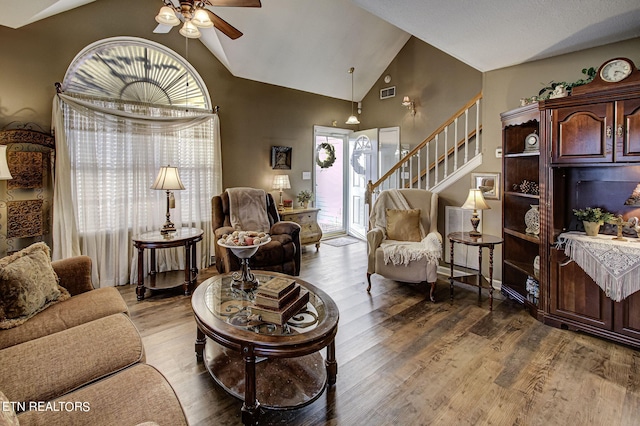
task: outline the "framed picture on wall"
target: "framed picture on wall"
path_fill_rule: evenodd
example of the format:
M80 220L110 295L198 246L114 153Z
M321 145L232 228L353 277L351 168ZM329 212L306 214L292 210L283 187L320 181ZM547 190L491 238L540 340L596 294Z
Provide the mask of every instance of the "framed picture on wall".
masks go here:
M272 169L291 169L291 163L292 147L277 146L273 146L271 149L271 163Z
M472 181L471 183L471 187L481 190L485 199L493 199L497 200L500 199L500 173L472 173L471 176Z

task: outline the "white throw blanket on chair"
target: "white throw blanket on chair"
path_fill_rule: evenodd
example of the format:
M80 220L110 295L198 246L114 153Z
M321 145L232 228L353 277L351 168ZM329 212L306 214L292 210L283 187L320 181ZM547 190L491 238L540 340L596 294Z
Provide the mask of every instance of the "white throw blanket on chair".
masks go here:
M385 265L390 262L394 265L402 264L406 266L412 261L418 261L425 258L431 263L437 263L441 257L442 251L442 243L438 232L426 233L420 220L420 232L422 240L419 242L383 241L380 246L383 250ZM374 205L370 219L370 224L371 228L377 227L383 230L385 241L386 239L386 209L395 209L408 210L413 208L409 205L404 197L398 190L392 189L385 192L388 196L382 196L377 199Z
M264 190L251 188L240 187L238 188L228 188L230 221L231 226L235 229L247 231L270 232L270 223L268 218L266 202L266 194Z

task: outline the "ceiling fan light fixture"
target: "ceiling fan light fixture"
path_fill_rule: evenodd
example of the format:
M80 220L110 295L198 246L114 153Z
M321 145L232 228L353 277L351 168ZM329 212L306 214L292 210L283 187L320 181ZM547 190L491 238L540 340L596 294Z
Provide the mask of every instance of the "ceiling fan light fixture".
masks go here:
M155 18L156 21L161 24L174 26L179 25L180 21L176 15L175 11L171 7L167 6L162 6L158 14Z
M179 31L180 34L187 38L191 38L193 39L198 38L202 35L198 29L190 20L186 20L183 26Z
M214 26L212 21L209 16L208 12L204 9L197 9L195 12L191 21L196 27L203 28L210 28Z

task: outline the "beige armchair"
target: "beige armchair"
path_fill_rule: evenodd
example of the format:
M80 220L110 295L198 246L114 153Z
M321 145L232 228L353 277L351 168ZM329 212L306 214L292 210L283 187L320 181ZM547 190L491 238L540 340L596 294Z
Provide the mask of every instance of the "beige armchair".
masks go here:
M382 190L371 209L367 242L368 265L367 276L368 285L367 292L371 290L371 275L375 273L396 281L415 283L427 282L431 284L430 299L435 302L434 295L438 262L442 254L442 238L437 229L438 195L427 190L415 189Z

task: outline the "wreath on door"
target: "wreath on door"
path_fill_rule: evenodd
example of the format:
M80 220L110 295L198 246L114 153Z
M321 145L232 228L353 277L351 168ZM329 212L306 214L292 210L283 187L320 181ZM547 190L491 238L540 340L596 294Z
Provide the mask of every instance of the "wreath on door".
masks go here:
M360 157L365 155L364 150L358 149L354 149L351 156L350 163L355 173L364 176L366 171L365 166L363 166L360 162Z
M364 177L366 173L366 154L371 153L371 142L367 136L361 135L356 139L352 153L350 159L350 163L355 173ZM361 157L364 157L364 165L360 161Z
M331 144L326 142L318 145L316 149L316 164L322 169L328 168L332 166L336 159L334 146ZM324 160L321 160L320 155L322 151L325 155Z

